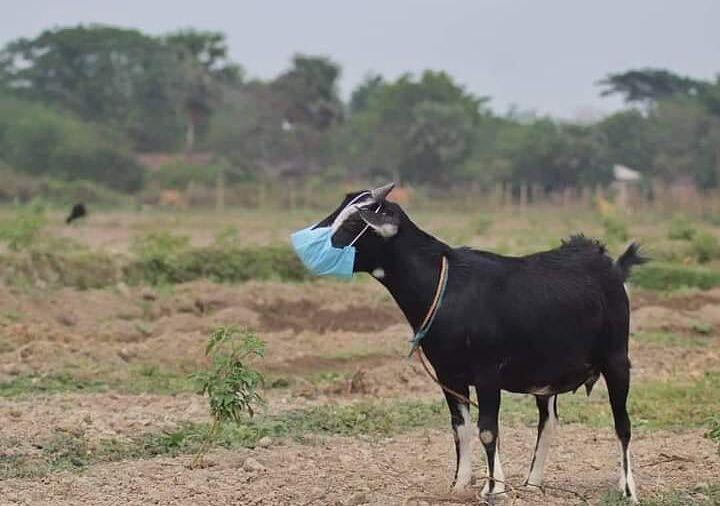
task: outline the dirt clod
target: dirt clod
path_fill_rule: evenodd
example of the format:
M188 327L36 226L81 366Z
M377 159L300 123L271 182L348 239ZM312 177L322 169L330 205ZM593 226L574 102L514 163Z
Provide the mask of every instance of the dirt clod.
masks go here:
M249 456L243 463L243 469L248 472L261 472L266 470L265 466L255 459Z

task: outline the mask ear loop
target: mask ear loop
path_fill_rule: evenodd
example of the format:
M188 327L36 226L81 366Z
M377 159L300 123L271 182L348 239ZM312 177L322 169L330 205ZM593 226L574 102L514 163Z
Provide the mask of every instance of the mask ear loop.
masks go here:
M348 247L353 246L357 240L359 240L366 231L370 228L370 224L366 224L362 231L349 243ZM374 212L375 213L377 214L380 210L382 206L381 202L377 207Z

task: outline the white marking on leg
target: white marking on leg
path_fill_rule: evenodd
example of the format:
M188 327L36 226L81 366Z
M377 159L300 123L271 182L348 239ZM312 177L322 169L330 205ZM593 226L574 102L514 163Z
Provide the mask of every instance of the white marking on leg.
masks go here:
M627 450L622 449L622 444L620 444L621 450L621 463L620 489L625 497L629 497L633 503L638 503L636 487L631 467L631 460L629 446L629 444ZM625 460L627 463L627 470L623 464Z
M501 494L505 492L505 478L501 463L500 454L500 448L499 443L496 446L494 458L494 472L492 477L494 478L495 482L493 489L492 494ZM490 482L487 478L481 494L483 497L488 495ZM487 470L487 476L490 477L490 470L488 465Z
M528 485L541 486L543 479L545 462L551 439L557 425L557 420L554 407L555 396L547 399L548 418L541 430L541 433L535 450L531 469L527 481Z
M474 430L469 409L467 405L460 405L459 409L464 422L461 425L457 426L456 431L458 439L459 449L459 456L458 469L455 483L454 490L459 491L465 489L470 483L472 476L472 442L474 438Z

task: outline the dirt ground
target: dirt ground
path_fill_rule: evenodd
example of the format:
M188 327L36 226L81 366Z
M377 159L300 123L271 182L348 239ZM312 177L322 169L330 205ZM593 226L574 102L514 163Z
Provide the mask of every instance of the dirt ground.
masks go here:
M254 327L268 344L262 367L270 379L285 378L290 387L266 392L271 413L311 405L369 400L439 399L439 392L417 363L406 358L409 329L389 296L372 282L356 281L351 285L329 282L306 284L252 283L230 286L198 281L166 290L118 286L113 289L82 291L67 289L50 292L0 287L0 382L28 374L41 375L64 371L80 377L126 380L135 368L152 364L163 369L190 372L202 362L205 341L210 330L225 323ZM44 477L0 480L0 505L161 504L167 505L272 504L476 504L480 479L465 498L447 495L455 456L450 431L425 429L382 440L338 437L313 438L304 444L281 440L264 449L210 452L208 468L188 470L189 457L164 457L93 465L81 473L59 472ZM126 437L151 429L172 428L185 421L207 420L206 401L195 394L137 395L102 392L0 398L0 444L12 440L29 447L58 430L82 428L87 438ZM503 463L509 483L518 489L510 493L504 504L591 504L617 483L617 444L610 427L598 430L576 423L562 426L550 452L546 484L566 490L547 489L545 493L520 488L529 464L535 435L532 427L504 426L501 433ZM672 333L680 339L712 341L712 345L698 346L631 338L634 381L696 376L704 371L720 369L720 290L663 297L649 292L632 292L633 334ZM677 431L641 431L634 437L635 473L641 495L669 489L686 489L720 480L718 445L704 437L701 429ZM362 372L361 386L350 390L347 377ZM481 477L485 468L477 448L475 476ZM250 457L259 463L254 470L246 463Z
M344 438L317 439L312 445L287 443L264 449L214 452L208 457L210 465L206 469L189 470L186 466L191 458L159 458L94 466L83 474L59 473L34 483L27 480L8 480L0 483L3 504L44 505L115 504L214 505L228 504L259 505L297 504L334 505L478 504L477 496L482 484L479 479L463 497L448 493L452 468L452 439L449 432L427 430L375 442ZM529 428L513 428L504 431L501 441L506 478L513 489L508 495L507 503L528 505L573 504L597 500L599 493L613 487L616 481L617 443L611 430L593 430L576 425L563 426L553 445L546 471L548 489L543 493L522 486L534 442L534 431ZM635 472L640 494L658 488L691 488L716 478L720 460L715 446L695 430L679 434L663 432L636 437L633 445ZM476 450L475 477L483 476L482 463ZM250 470L245 464L248 458L254 458L262 467Z

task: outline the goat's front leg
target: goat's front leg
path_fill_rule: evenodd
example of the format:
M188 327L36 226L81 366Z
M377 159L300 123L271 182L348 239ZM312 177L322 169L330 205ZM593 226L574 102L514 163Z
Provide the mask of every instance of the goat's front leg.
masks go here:
M500 460L499 449L499 441L498 416L500 404L500 390L496 388L491 388L476 386L477 391L479 410L478 426L480 439L485 449L487 468L487 480L481 494L484 497L491 495L502 494L505 490L504 476Z
M472 476L472 456L471 445L473 437L472 423L468 404L462 402L451 393L445 392L446 399L451 415L451 424L454 438L456 454L456 468L453 483L453 491L459 492L464 490L470 484ZM456 385L453 390L467 397L469 394L469 388Z
M537 440L529 474L525 484L539 487L542 483L544 471L545 462L551 438L558 423L557 412L557 396L544 396L536 395L535 397L539 415Z

